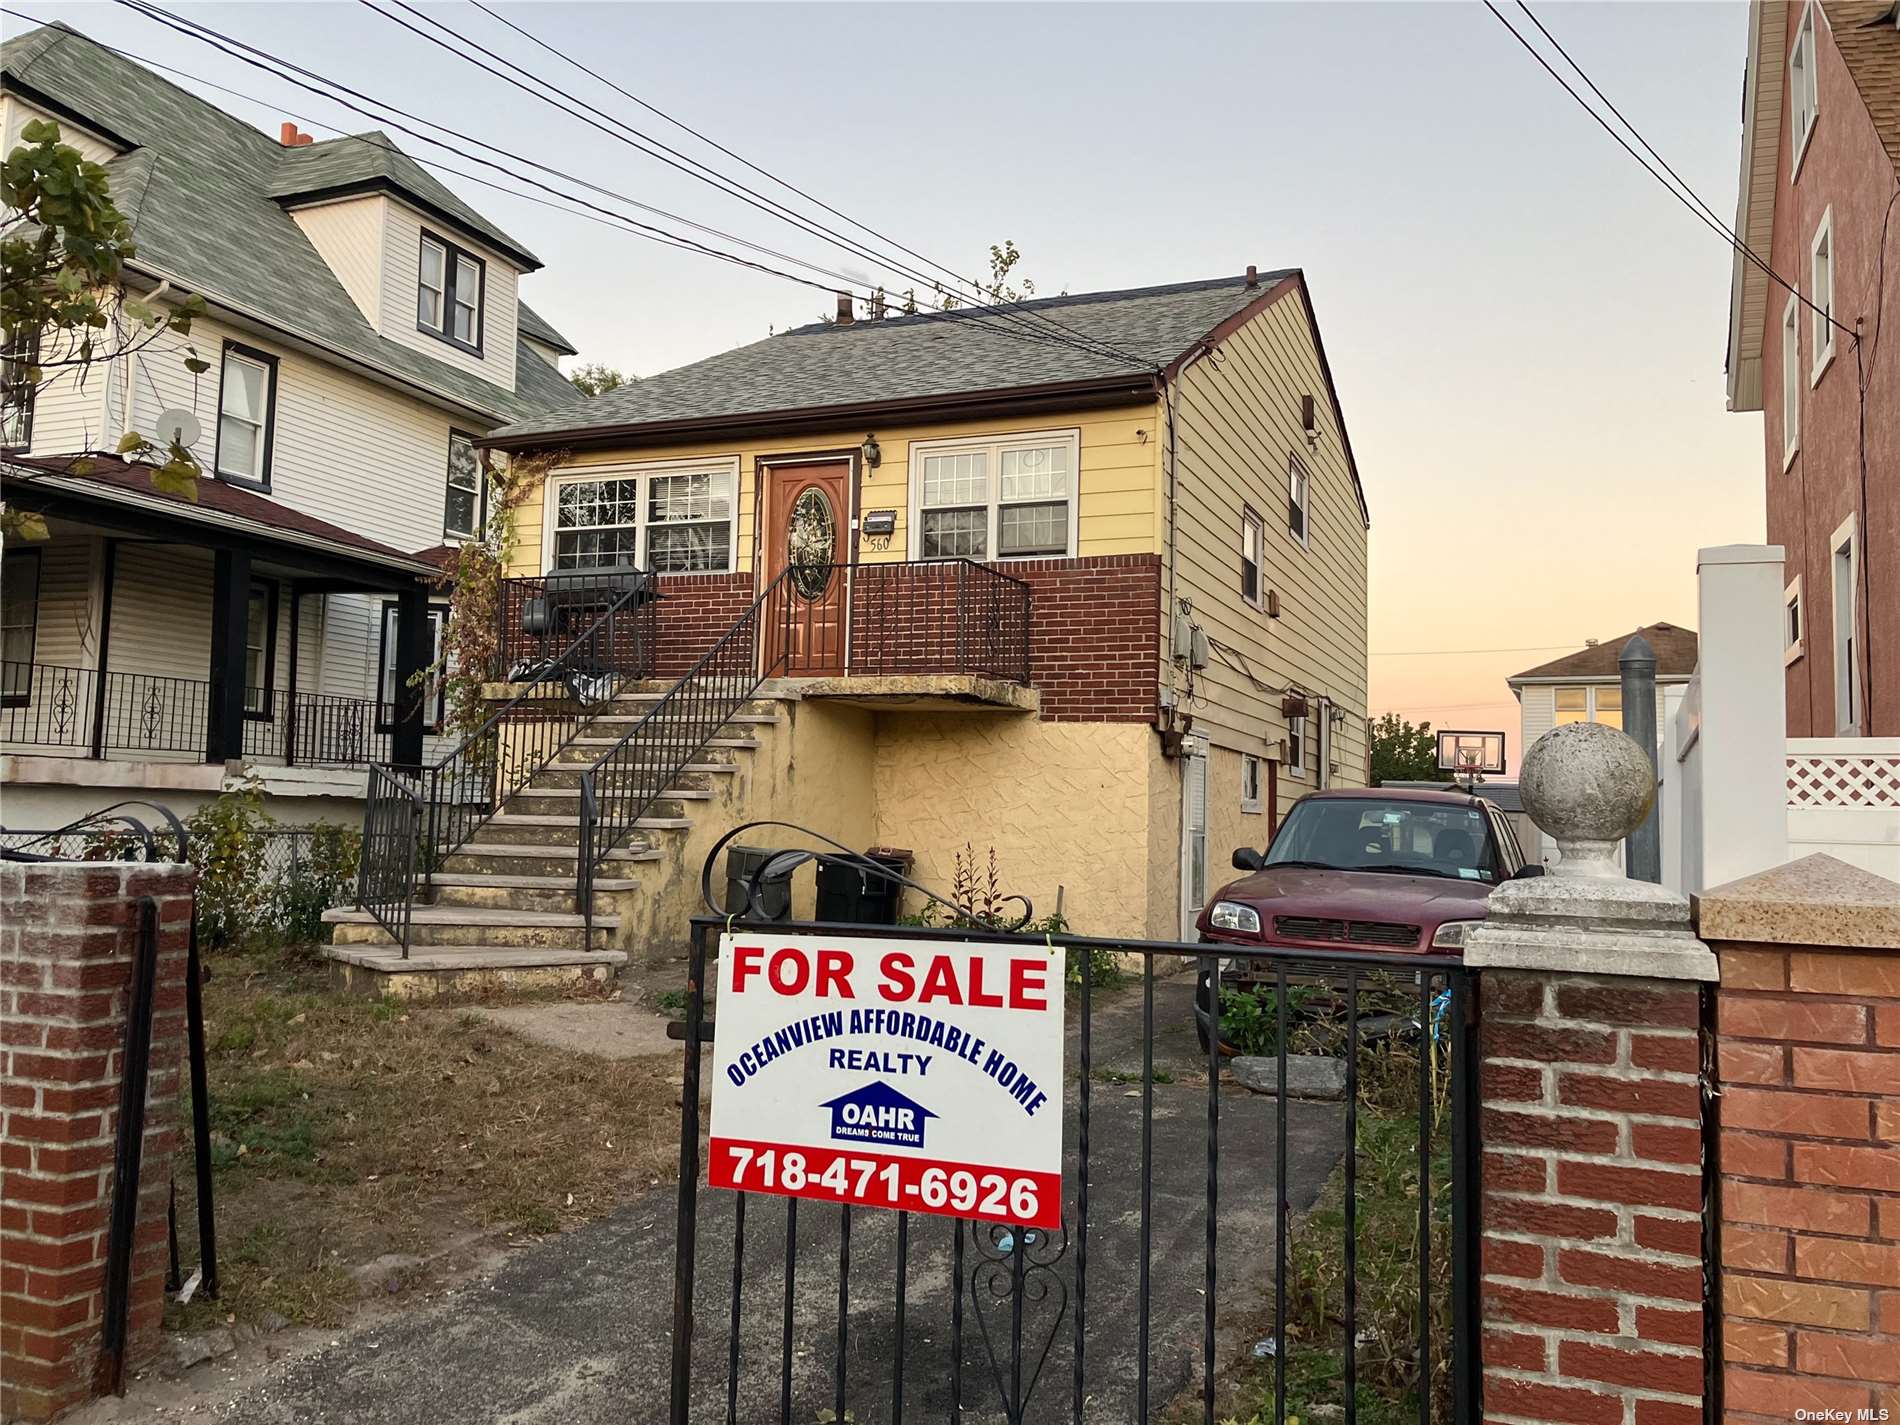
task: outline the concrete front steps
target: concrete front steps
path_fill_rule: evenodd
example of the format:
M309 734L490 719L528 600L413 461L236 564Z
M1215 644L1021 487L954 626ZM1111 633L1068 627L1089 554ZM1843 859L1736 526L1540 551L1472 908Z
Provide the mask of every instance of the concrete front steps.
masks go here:
M670 891L683 873L683 855L700 817L728 818L744 802L747 766L780 721L780 697L751 700L676 776L594 874L593 931L590 941L576 894L581 773L655 705L667 684L649 684L618 698L501 809L440 863L428 902L412 906L409 958L366 910L340 909L325 913L332 940L325 952L339 985L372 993L406 995L495 992L601 983L614 977L654 921L653 893L642 873L655 872Z

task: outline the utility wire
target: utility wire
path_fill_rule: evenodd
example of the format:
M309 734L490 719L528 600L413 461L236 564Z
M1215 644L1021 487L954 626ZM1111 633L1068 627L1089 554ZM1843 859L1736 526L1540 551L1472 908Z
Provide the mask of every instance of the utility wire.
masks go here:
M1754 263L1769 277L1824 320L1851 338L1858 340L1857 334L1827 311L1814 303L1767 264L1718 219L1712 219L1697 207L1701 200L1678 190L1663 173L1649 163L1536 49L1524 35L1514 27L1493 0L1484 0L1485 7L1525 50L1611 138L1705 226L1722 238L1728 246Z
M119 4L263 72L419 140L598 213L616 225L669 246L680 247L831 294L835 288L634 220L563 190L521 174L500 163L460 149L453 144L391 119L388 114L356 103L315 86L319 83L372 104L387 104L313 71L141 0L115 0ZM429 126L494 153L667 218L834 277L855 290L862 282L823 268L645 204L522 155L493 145L390 104L388 111ZM1041 340L1021 336L1012 328L995 326L981 319L986 309L953 309L956 314L1004 337ZM402 150L357 135L358 140L399 154ZM295 77L302 73L316 84ZM499 191L511 191L490 182Z
M424 30L370 0L358 0L365 8L539 101L680 172L850 254L914 280L937 286L936 280L824 224L813 221L784 204L688 156L612 114L559 88L539 75L462 34L402 0L392 0L398 7L455 39L454 44ZM1064 343L1147 370L1154 364L1045 317L1042 322ZM1003 307L999 313L1013 324L1029 329L1032 313ZM515 72L506 73L456 45L460 44Z
M536 35L479 0L470 0L471 4L524 39L748 169L829 214L976 291L985 302L995 299L975 282L866 223L847 214L777 174L757 164L699 130L645 100L603 74L542 40ZM1032 308L1020 310L1064 331L1080 336L1075 330ZM1113 350L1112 344L1097 338L1087 338ZM412 8L401 0L395 0L406 9ZM933 279L928 279L934 288L939 284ZM654 144L660 141L643 134Z

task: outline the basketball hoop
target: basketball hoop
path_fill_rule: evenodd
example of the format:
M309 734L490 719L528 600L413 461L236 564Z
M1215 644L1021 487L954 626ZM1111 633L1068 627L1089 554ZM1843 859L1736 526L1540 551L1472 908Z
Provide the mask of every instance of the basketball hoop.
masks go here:
M1462 781L1468 790L1473 790L1486 775L1503 775L1505 768L1505 734L1500 732L1457 730L1437 732L1438 770L1451 774L1454 780Z

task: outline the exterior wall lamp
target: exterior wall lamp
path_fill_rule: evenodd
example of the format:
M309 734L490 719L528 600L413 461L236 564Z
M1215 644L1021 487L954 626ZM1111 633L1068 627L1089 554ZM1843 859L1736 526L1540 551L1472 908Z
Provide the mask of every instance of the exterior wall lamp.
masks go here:
M882 453L881 448L874 434L868 434L860 448L860 452L863 462L868 468L875 469L880 466Z

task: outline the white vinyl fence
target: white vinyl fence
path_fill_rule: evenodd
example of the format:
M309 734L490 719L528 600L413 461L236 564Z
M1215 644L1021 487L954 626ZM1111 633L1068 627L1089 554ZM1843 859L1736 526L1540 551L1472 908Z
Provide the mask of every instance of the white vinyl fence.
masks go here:
M1664 730L1661 816L1664 883L1690 895L1819 851L1900 881L1900 739L1845 738L1787 739L1782 648L1783 550L1777 546L1723 546L1698 552L1700 642L1697 672Z

